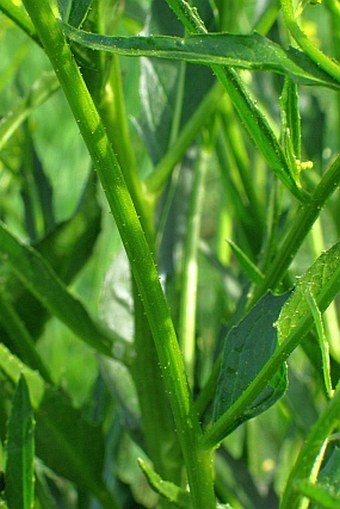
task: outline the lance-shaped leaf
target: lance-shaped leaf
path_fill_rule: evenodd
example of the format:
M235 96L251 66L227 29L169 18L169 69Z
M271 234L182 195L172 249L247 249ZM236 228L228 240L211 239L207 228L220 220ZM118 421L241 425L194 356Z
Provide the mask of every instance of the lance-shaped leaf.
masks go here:
M33 507L34 495L34 434L35 424L27 386L25 379L21 376L14 396L11 414L8 425L7 441L6 446L7 457L6 466L6 482L5 493L8 506L8 509L30 509Z
M266 295L262 298L239 324L231 329L226 338L222 355L222 362L214 404L214 417L215 421L225 413L228 409L242 394L272 355L276 347L277 342L275 324L283 305L289 296L289 292L280 296ZM274 377L269 381L264 389L260 392L255 400L250 403L234 424L233 429L244 421L257 415L271 406L284 394L287 385L286 374L286 368L284 364Z
M301 52L293 48L286 51L279 45L256 33L246 35L225 33L205 34L194 34L184 38L168 36L147 36L115 37L95 34L76 29L63 23L62 26L65 33L72 41L95 50L106 51L127 56L144 56L175 60L182 60L198 64L227 66L244 69L268 71L286 75L300 83L310 85L321 85L339 89L340 84L333 78L320 69L314 62Z
M23 244L12 235L4 225L0 223L0 255L4 261L9 263L14 273L20 280L50 312L62 321L81 338L87 343L98 351L111 357L115 340L119 343L122 348L118 355L125 356L126 345L117 337L111 334L96 323L89 313L79 300L73 297L45 259L31 247Z

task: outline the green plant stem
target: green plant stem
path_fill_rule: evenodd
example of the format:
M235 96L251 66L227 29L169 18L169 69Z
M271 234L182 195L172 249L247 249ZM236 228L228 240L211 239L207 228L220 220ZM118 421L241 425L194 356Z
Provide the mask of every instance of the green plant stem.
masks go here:
M308 504L304 504L303 498L303 494L297 489L296 485L299 481L306 480L315 481L326 447L328 441L333 429L340 425L340 386L339 383L335 395L330 401L314 425L299 455L293 468L290 473L280 506L280 509L286 509L297 508L301 509L306 508Z
M158 360L157 355L150 328L145 315L143 304L140 299L137 287L133 283L134 311L134 322L135 326L134 343L136 354L135 362L131 365L131 371L136 387L141 413L146 450L153 463L155 471L163 478L180 485L182 472L178 465L183 463L183 459L176 434L174 422L166 393L165 386ZM166 502L162 502L166 508Z
M204 194L204 185L208 166L206 158L208 154L202 153L198 160L195 170L187 221L187 234L184 247L182 274L182 290L180 306L179 331L179 340L183 354L189 382L193 387L194 382L195 360L195 345L197 294L198 272L198 253L200 233L200 228L202 211Z
M54 75L47 75L36 81L27 95L11 113L1 121L0 128L0 150L2 149L15 131L28 117L34 110L48 99L60 88L59 84Z
M136 355L131 370L137 391L141 411L146 448L157 472L164 478L179 484L181 480L181 470L177 468L178 462L183 462L173 420L158 361L157 353L148 321L135 280L132 275L134 310L134 346ZM145 184L139 177L138 170L129 129L123 90L122 77L118 55L112 55L110 75L99 98L99 112L105 125L108 136L117 158L119 164L123 171L125 180L138 214L151 250L154 250L154 208L155 202L153 195L147 192ZM162 507L167 507L167 502L162 502Z
M280 7L279 0L272 0L271 2L264 11L254 25L253 30L261 34L262 35L266 35L269 31L275 22L280 11Z
M169 149L155 168L152 174L147 178L145 182L148 192L156 195L160 194L171 173L175 166L181 159L201 128L209 119L212 112L217 106L223 95L223 89L219 84L215 84L204 98L197 109L180 132L177 138L169 148Z
M340 176L340 156L338 156L321 180L315 189L308 203L301 205L297 211L294 219L292 222L292 226L277 253L272 263L268 269L262 282L250 294L248 309L269 289L274 290L282 279L288 269L290 264L312 226L318 217L322 208L329 197L339 186Z
M297 199L304 202L308 196L298 187L293 177L291 169L283 151L274 133L262 112L246 90L235 69L214 64L210 67L227 92L235 108L249 135L255 144L262 153L272 170ZM185 0L166 0L168 4L190 32L205 34L207 31L196 10L193 10Z
M260 372L243 393L240 397L227 411L221 418L216 421L203 437L202 445L208 449L217 445L228 433L233 427L238 418L265 387L283 363L303 339L315 322L312 314L309 310L301 319L295 328L284 341L275 351L270 359L263 367ZM340 263L337 269L332 275L332 278L321 292L316 300L321 313L325 311L330 303L338 293L340 285Z
M153 202L152 197L147 191L145 184L139 179L137 165L129 131L121 75L119 60L118 55L113 55L112 58L110 75L99 101L98 109L107 131L107 134L118 160L120 166L123 170L125 180L137 211L140 216L143 227L151 245L154 234L153 229Z
M211 452L198 450L198 441L201 433L198 421L193 409L191 395L186 376L182 357L165 298L158 277L156 266L121 170L93 101L87 89L62 32L47 2L43 0L24 0L24 4L33 22L61 84L97 171L126 250L145 311L152 331L165 384L171 405L186 466L194 509L214 509L215 505L212 482L211 461Z
M296 21L293 6L291 0L281 0L282 11L286 25L296 42L313 61L328 74L338 81L340 81L340 66L334 61L324 54L321 50L316 47L300 28Z

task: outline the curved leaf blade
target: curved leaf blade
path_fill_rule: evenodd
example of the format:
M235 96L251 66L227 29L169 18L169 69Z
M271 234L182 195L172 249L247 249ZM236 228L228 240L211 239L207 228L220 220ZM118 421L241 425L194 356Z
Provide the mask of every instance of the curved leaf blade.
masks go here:
M31 247L21 243L11 234L5 225L0 223L0 255L5 262L9 263L14 273L32 293L50 312L61 320L83 340L99 352L109 356L113 356L113 349L116 339L118 348L117 355L125 358L127 345L117 336L105 330L91 317L89 313L79 300L73 297L45 259Z
M267 71L288 75L299 83L310 85L321 85L337 89L340 85L337 81L318 68L314 62L296 49L291 48L287 52L279 45L256 33L247 35L224 33L194 34L184 38L158 35L149 36L115 37L95 34L76 29L64 23L62 25L64 33L74 42L92 49L110 52L127 56L143 56L186 61L197 64L214 65L219 65L244 69Z

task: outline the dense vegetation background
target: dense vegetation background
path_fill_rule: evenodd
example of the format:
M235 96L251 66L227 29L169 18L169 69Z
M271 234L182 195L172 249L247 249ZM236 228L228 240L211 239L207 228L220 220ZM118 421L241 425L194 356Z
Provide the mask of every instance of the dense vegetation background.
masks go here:
M318 55L294 41L289 16L290 2L237 0L190 2L198 8L179 18L184 2L109 0L50 2L55 15L69 25L49 19L49 2L0 0L0 117L0 431L1 509L187 507L199 508L199 498L216 507L208 485L191 498L187 490L187 472L192 493L206 474L190 474L190 448L209 447L209 458L201 461L213 478L218 502L234 509L303 508L312 500L312 507L340 508L339 397L340 355L339 313L340 207L339 194L339 70L335 61L339 53L339 7L335 1L294 3L300 24L312 45L330 58L318 67ZM53 36L69 37L73 55L103 122L106 134L120 165L146 236L146 251L133 221L120 204L120 183L114 166L105 165L105 151L99 148L98 159L89 156L90 147L101 142L91 109L78 118L75 111L84 95L66 56L59 72L52 57L59 52ZM164 290L183 356L162 359L159 353L168 340L157 333L154 321L159 303L159 323L170 322L159 299L149 303L144 295L158 295L158 278ZM235 406L265 364L269 366L273 371L240 410ZM146 48L125 39L105 42L74 30L79 27L88 32L118 36L149 35ZM176 415L178 393L190 396L187 423ZM234 39L205 39L197 11L210 32L240 34ZM144 257L157 260L157 282L143 273ZM195 22L203 35L194 47L186 47ZM176 379L171 365L173 360L179 373L184 362L187 380ZM220 62L216 55L219 47L233 60ZM305 466L294 470L300 449ZM121 237L129 254L129 246L141 257L126 256ZM210 454L219 443L211 474ZM168 41L153 36L161 34L179 37ZM288 357L288 384L283 360Z

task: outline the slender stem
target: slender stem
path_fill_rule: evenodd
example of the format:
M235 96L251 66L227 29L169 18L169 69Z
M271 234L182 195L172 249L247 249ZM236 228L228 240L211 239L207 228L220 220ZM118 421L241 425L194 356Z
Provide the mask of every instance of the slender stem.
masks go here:
M184 248L182 283L182 292L180 306L179 333L179 340L181 345L189 382L193 387L194 381L195 355L196 310L197 304L198 261L198 254L201 218L204 194L204 184L207 171L207 163L206 159L207 155L203 153L198 162L195 171L188 214L187 230L187 235Z
M338 384L336 393L314 425L304 445L290 474L279 509L289 509L297 507L307 507L307 505L303 505L303 494L296 489L298 481L307 479L314 483L320 467L320 464L324 455L327 443L332 432L335 427L339 426L340 422L340 384Z
M186 376L182 357L168 308L159 280L155 263L121 170L93 101L87 89L69 48L48 3L43 0L24 0L24 4L34 24L60 82L88 149L100 179L127 253L138 290L146 312L153 335L165 384L169 397L187 470L194 509L215 509L211 468L211 452L199 451L198 440L201 434L199 423L193 409L192 400Z
M28 117L34 110L48 99L59 89L59 84L54 75L47 75L36 81L27 95L14 110L9 113L7 117L3 118L0 125L0 150L1 150L16 130Z
M157 165L152 174L145 181L146 186L149 193L159 194L162 190L168 178L175 166L181 159L197 134L201 128L209 119L212 112L218 104L223 94L223 90L219 84L214 85L202 101L198 108L193 114L179 134L177 138Z
M308 56L321 68L332 77L338 81L340 81L340 66L334 61L323 53L321 50L316 47L300 28L296 21L293 6L291 0L281 0L281 5L284 18L288 28L295 40Z
M212 426L205 434L202 441L202 445L208 449L215 446L228 434L229 430L233 429L234 424L251 403L265 387L283 363L303 339L313 325L314 321L312 313L308 311L301 319L296 327L276 350L264 366L260 372L238 399ZM324 312L337 294L340 286L340 263L331 278L316 300L320 311Z
M290 264L310 229L318 217L321 209L324 205L326 201L339 185L340 177L340 157L339 155L325 174L314 191L308 203L301 205L297 212L291 228L283 242L267 272L261 284L256 287L254 291L250 293L249 308L269 289L275 289L284 276Z
M307 199L306 193L298 187L295 181L288 161L274 133L267 120L255 102L250 96L238 75L234 69L214 64L210 66L212 70L228 93L236 110L240 117L251 138L262 153L272 170L297 199L303 202ZM190 7L186 0L166 0L168 4L182 22L191 32L205 34L207 31L196 10Z

